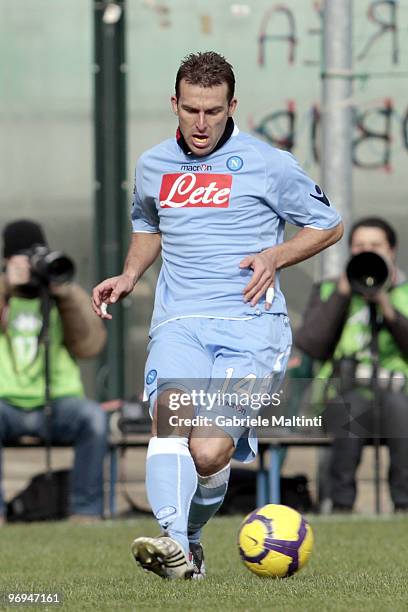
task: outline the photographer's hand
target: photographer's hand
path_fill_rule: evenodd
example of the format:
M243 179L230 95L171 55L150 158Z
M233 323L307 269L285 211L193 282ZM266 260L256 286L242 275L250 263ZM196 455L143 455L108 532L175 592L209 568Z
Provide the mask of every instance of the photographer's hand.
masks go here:
M366 300L370 302L374 303L378 305L382 313L385 320L389 322L393 322L396 318L396 313L394 308L392 304L386 291L382 290L371 296L365 296Z
M71 292L72 283L66 282L64 283L50 283L49 287L50 293L53 296L57 298L64 298L69 296Z
M342 295L342 296L349 297L351 296L351 287L346 274L344 271L343 273L340 277L337 284L337 289L338 293Z
M19 286L22 286L28 284L30 280L31 274L30 264L28 256L24 255L14 255L7 260L5 271L6 279L7 284L11 290Z

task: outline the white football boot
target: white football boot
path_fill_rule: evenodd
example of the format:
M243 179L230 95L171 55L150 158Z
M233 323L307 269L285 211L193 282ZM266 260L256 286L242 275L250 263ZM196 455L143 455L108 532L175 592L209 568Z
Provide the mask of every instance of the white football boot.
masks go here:
M163 578L172 579L189 579L193 576L194 570L193 564L187 557L181 545L175 540L167 536L161 536L157 537L140 537L135 539L132 544L131 549L136 562L146 571L151 571Z

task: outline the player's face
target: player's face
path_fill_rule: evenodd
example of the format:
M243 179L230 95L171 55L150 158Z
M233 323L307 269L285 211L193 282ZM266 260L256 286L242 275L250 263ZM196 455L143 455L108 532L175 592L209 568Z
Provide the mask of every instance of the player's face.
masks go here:
M353 234L351 244L351 254L354 255L358 254L364 251L368 251L375 252L380 255L391 261L395 261L395 250L390 246L385 233L381 228L373 227L359 227Z
M173 110L178 117L180 130L188 146L194 155L198 157L206 156L213 150L224 132L228 118L232 116L237 105L237 101L235 98L228 102L228 87L226 83L212 87L205 87L189 84L182 78L179 88L179 97L173 96L171 99Z

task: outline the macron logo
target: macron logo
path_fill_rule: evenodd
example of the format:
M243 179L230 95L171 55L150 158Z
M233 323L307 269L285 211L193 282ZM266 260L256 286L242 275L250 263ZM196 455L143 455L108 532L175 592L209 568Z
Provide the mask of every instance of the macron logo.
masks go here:
M315 189L318 195L310 194L311 197L329 207L330 207L330 202L325 194L318 185L315 185Z
M163 208L202 207L225 208L229 207L230 196L232 181L232 176L225 174L203 174L186 173L182 174L169 174L163 175L160 191L160 206Z

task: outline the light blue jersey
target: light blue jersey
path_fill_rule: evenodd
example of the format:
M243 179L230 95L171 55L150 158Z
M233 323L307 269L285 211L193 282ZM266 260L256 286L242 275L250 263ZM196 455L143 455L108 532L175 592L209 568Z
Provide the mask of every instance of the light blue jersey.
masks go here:
M252 270L239 268L240 261L248 255L258 253L283 242L285 221L301 227L328 229L335 227L341 220L323 192L303 171L291 154L275 148L235 128L232 135L220 148L209 155L198 159L184 152L175 138L169 139L145 152L137 163L132 218L133 232L161 233L163 262L157 285L152 324L152 329L169 320L184 317L248 318L264 312L264 298L254 307L243 302L243 291L252 276ZM275 296L269 314L287 314L285 300L280 290L278 272L275 282Z

